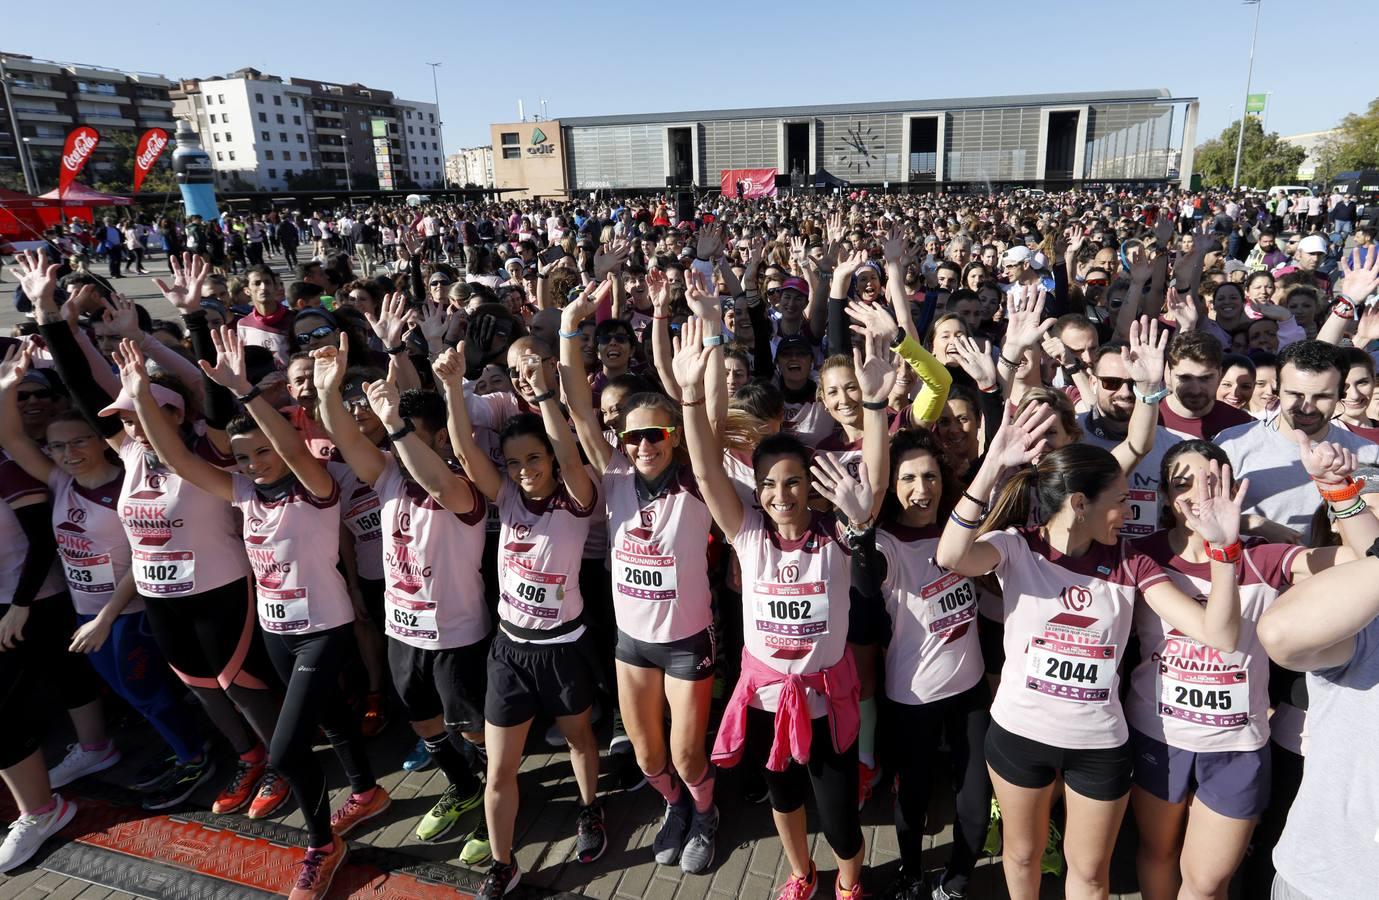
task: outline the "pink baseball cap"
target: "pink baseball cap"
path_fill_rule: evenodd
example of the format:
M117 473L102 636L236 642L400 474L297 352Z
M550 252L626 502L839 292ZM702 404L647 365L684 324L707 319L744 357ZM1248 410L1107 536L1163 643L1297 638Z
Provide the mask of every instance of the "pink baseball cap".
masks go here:
M182 397L176 392L159 384L154 383L150 385L152 396L160 407L169 406L185 413L185 404ZM99 415L104 416L112 415L122 412L135 412L133 399L122 389L120 394L111 404L100 410Z

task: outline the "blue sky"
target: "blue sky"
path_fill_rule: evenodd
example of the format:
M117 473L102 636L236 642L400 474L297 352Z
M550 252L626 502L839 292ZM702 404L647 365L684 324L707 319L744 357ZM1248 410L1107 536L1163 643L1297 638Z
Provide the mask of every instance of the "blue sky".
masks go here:
M825 2L641 3L528 1L524 3L350 0L313 3L253 0L116 3L69 0L58 5L12 0L0 22L0 50L181 77L218 75L248 65L270 73L367 84L418 101L432 98L431 61L440 61L440 96L447 151L489 142L488 123L516 120L519 97L530 115L546 98L550 117L737 107L1157 87L1202 99L1199 140L1218 133L1242 108L1253 8L1235 0L1164 0L1151 6L1126 0L958 3L909 0L875 4ZM1379 95L1374 73L1373 5L1359 0L1315 0L1307 4L1263 0L1252 92L1272 92L1266 127L1286 135L1329 128Z

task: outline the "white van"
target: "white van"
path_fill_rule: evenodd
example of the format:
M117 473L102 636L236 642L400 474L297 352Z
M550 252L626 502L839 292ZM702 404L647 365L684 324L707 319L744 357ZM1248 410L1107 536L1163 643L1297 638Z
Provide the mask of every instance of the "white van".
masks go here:
M1291 198L1301 197L1310 197L1314 196L1312 189L1306 186L1290 185L1277 185L1269 188L1267 196L1273 198L1281 195L1285 195Z

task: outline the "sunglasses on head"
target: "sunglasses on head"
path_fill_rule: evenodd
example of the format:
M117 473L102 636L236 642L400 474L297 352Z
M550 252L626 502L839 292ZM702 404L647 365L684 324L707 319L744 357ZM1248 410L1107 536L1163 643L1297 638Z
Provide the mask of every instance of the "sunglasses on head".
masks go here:
M676 430L676 426L666 426L662 427L651 427L621 431L619 435L624 444L635 445L639 444L643 441L653 444L657 444L669 438L670 434Z
M597 336L597 342L599 346L604 346L610 343L616 343L626 345L630 345L632 341L628 334L621 332L611 332Z
M304 346L310 343L314 340L328 337L335 332L335 327L329 324L324 324L315 328L308 332L300 333L296 336L296 340L299 345Z
M1118 377L1106 376L1096 376L1102 388L1107 391L1113 393L1118 391L1131 381L1131 379Z

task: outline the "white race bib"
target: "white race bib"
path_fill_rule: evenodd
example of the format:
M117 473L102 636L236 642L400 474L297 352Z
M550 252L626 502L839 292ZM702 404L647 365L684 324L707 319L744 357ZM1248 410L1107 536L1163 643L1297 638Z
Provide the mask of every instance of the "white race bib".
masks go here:
M928 623L928 631L932 634L943 633L972 620L976 613L976 590L971 580L955 572L951 572L921 588L921 597L925 603L925 616Z
M1129 512L1123 523L1120 534L1129 537L1138 537L1152 534L1157 531L1160 512L1158 490L1135 490L1128 490Z
M348 528L357 541L369 541L379 539L381 531L381 501L374 495L366 498L346 511L343 518Z
M561 606L564 599L566 577L562 574L549 573L524 567L521 557L506 556L502 576L503 599L523 614L555 622L559 619Z
M261 627L266 631L276 633L291 633L306 630L310 625L310 621L306 588L277 589L264 587L260 584L257 588L257 606Z
M616 592L623 596L653 602L675 601L677 595L678 577L674 557L636 554L618 548L614 553L614 583Z
M74 557L63 553L63 568L70 589L77 592L99 594L113 591L115 587L115 577L113 564L108 554L88 557Z
M438 640L438 633L436 603L407 596L388 590L385 594L385 611L386 627L389 632L402 638L432 641Z
M1101 704L1109 702L1116 671L1116 649L1114 645L1090 645L1069 643L1045 637L1033 637L1027 649L1026 688L1052 696L1078 702Z
M1159 715L1217 728L1238 728L1248 723L1250 702L1247 672L1243 669L1218 672L1194 672L1181 669L1159 662Z
M174 595L195 593L195 556L191 551L151 551L134 548L132 552L134 574L136 585L141 592L150 595Z
M822 582L785 583L757 582L755 586L757 597L755 602L756 626L759 632L787 637L817 639L828 633L829 603L826 584Z

